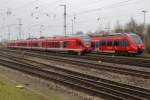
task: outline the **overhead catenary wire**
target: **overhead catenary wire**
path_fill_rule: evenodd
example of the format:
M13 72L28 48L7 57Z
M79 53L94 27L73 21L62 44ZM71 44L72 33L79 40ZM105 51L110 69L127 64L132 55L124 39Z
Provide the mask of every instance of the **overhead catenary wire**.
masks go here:
M101 11L102 9L106 10L107 9L111 9L119 7L119 6L116 5L121 4L121 6L125 6L126 5L131 1L135 1L136 0L127 0L125 1L124 1L116 3L102 7L94 9L92 9L88 10L75 13L78 17L79 16L83 14L90 13L97 11ZM68 15L67 13L67 17L71 17L75 15L74 14ZM58 16L56 20L59 21L60 17L59 18ZM123 3L128 3L126 4ZM137 0L139 1L141 0ZM138 1L136 1L136 2L137 2Z
M126 1L118 2L120 3L115 3L111 5L106 6L94 9L92 9L80 12L76 13L77 16L87 13L89 13L97 11L101 11L102 9L107 10L105 9L111 8L111 9L119 7L120 6L116 6L119 4L123 4L122 7L124 4L122 3L126 3L130 1L132 0L127 0ZM66 16L69 17L70 17L74 15L75 14L71 15ZM34 2L36 1L38 0L34 0ZM55 2L51 3L52 4ZM131 1L135 1L133 0ZM58 16L57 18L59 18ZM33 2L32 1L32 3L33 3ZM58 15L58 14L57 13L57 15Z
M25 8L32 5L33 4L41 0L34 0L32 1L18 7L17 7L12 10L22 10L20 9Z
M115 8L120 7L120 3L122 7L123 6L128 5L123 3L128 3L132 1L135 1L133 0L126 0L124 1L119 2L109 5L107 5L103 7L92 9L79 12L75 13L78 15L89 13L97 11L101 11L102 9L107 10L105 9L110 9L111 7L111 9ZM139 1L141 0L137 0ZM137 1L136 0L136 2L137 2ZM118 5L118 6L117 7L117 5Z
M20 11L24 8L26 8L33 5L34 4L40 1L41 0L34 0L32 1L27 3L23 5L17 7L13 9L15 11L20 10ZM55 1L48 3L48 6L52 5L57 2L61 0L56 0L58 1ZM44 7L45 7L45 6L44 5Z

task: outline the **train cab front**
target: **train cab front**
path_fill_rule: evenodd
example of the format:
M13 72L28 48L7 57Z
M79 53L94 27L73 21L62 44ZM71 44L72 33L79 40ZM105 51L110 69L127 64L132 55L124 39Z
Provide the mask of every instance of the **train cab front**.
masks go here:
M138 55L142 54L145 50L145 48L144 44L139 36L135 34L133 34L131 35L132 39L132 44L131 45L133 46L131 46L134 50L137 55Z
M92 51L91 45L85 45L85 50L83 50L87 53L91 53Z
M89 35L85 34L84 35L80 35L81 40L83 44L84 48L83 52L88 53L90 53L92 51L91 44L91 37L90 39Z
M143 53L144 53L145 49L143 42L142 44L138 44L137 47L137 54L139 54L139 55Z

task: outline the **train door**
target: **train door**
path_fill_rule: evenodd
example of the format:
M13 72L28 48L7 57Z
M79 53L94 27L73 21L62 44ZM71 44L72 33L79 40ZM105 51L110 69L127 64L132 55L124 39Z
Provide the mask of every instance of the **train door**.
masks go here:
M107 49L106 47L107 50L112 51L113 49L113 41L111 40L107 40L107 47L106 45Z
M94 51L95 49L95 41L93 41L92 43L91 41L91 46Z
M42 48L42 41L38 42L38 44L37 48Z
M63 41L63 48L67 48L68 42L69 41Z
M123 39L119 40L119 47L121 51L122 51L126 50L124 49L123 40L121 40Z
M63 41L60 41L60 47L62 50L63 46Z
M31 50L32 48L32 40L33 39L29 40L29 46Z
M46 41L42 41L42 48L45 48L46 50L47 46L47 39Z
M83 46L82 42L80 40L76 40L76 44L77 48L82 48Z
M101 44L100 48L102 51L106 50L107 42L106 40L101 40Z
M126 47L125 49L124 41L125 42L123 39L119 39L118 42L119 43L118 46L119 51L125 51Z
M98 39L96 42L95 40L95 47L94 47L96 51L99 51L100 49L100 44Z
M123 39L122 42L122 48L124 51L128 51L127 48L128 44L128 40L127 39Z
M126 45L127 46L128 45L128 41L125 39L119 39L114 41L115 51L121 53L126 53L127 51Z

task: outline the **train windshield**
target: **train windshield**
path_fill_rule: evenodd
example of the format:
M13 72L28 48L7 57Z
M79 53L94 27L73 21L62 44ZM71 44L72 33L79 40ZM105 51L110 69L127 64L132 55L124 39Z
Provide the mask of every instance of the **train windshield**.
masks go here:
M82 35L80 36L84 45L90 45L91 44L91 40L89 35L83 34L85 35Z
M141 44L142 42L141 38L137 35L133 34L135 35L131 35L131 36L133 40L136 44Z

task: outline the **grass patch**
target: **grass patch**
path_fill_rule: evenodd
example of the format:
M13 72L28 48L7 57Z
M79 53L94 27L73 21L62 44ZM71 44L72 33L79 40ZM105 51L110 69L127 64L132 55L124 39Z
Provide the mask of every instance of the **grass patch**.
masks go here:
M141 58L150 59L150 54L146 53L141 54L143 55L138 55L137 57Z
M59 95L58 95L54 93L50 93L49 96L50 96L52 100L61 100Z
M42 96L40 96L26 89L20 89L15 87L15 85L5 81L0 80L0 100L48 100L46 99Z
M150 59L150 54L146 53L144 53L145 58L146 57L149 57Z

